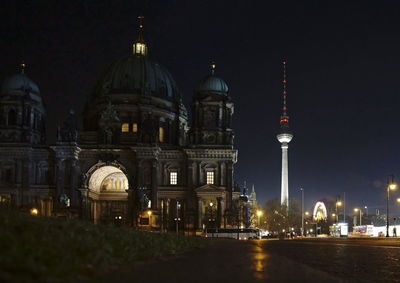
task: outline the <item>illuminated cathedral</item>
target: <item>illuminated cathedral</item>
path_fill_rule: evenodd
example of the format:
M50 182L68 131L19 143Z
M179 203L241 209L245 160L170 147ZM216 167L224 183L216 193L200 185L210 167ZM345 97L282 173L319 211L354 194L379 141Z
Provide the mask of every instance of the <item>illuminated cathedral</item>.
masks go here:
M46 109L38 85L27 77L24 64L20 72L4 80L1 88L0 105L0 166L1 170L0 195L0 204L34 212L45 216L78 217L97 223L147 227L154 230L198 231L208 227L228 227L234 225L241 208L240 200L240 188L234 184L233 174L238 152L234 147L234 132L232 128L232 118L234 107L226 82L217 76L215 64L211 64L209 72L194 89L191 107L191 123L180 92L172 76L165 67L151 59L143 34L143 26L140 22L137 39L133 44L131 54L112 63L98 80L80 118L72 110L63 124L58 127L56 144L50 146L46 144L46 118ZM81 117L83 122L83 129L77 127Z

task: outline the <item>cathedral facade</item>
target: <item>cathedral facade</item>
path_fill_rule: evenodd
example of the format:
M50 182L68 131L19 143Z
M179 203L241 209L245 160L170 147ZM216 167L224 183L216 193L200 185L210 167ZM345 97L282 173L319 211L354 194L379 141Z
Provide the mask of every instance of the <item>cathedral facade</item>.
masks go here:
M215 65L211 64L210 73L201 80L194 90L191 106L191 123L176 84L169 71L149 57L148 48L143 38L143 28L141 24L130 56L121 58L110 65L99 79L84 109L82 117L83 127L78 129L77 118L73 110L57 131L57 142L50 146L46 144L45 135L46 112L38 86L25 75L23 65L20 73L4 80L1 90L0 105L1 120L0 127L0 166L1 170L0 195L0 205L34 210L38 214L46 216L78 217L98 223L141 226L156 230L198 231L208 227L227 227L236 225L239 221L241 211L240 190L233 180L234 167L238 153L234 146L234 133L232 127L232 118L234 107L227 84L215 74Z

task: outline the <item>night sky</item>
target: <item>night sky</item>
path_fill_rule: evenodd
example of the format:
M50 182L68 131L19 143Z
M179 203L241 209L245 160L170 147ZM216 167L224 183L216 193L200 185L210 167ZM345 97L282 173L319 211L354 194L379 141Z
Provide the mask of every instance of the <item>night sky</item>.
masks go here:
M280 196L281 149L275 135L278 131L282 97L282 59L287 59L288 87L288 112L294 137L289 146L289 195L300 199L300 187L304 187L307 210L318 199L333 198L346 192L348 212L356 206L367 205L371 213L377 208L385 208L385 185L388 174L394 174L400 183L400 117L399 113L400 97L400 30L399 3L383 1L373 5L366 1L220 1L212 0L190 1L177 0L151 1L93 1L38 0L34 1L2 0L0 6L0 81L17 72L21 59L27 64L26 74L37 83L46 102L48 121L48 143L55 143L56 124L63 120L71 107L81 114L83 105L104 68L117 59L129 54L137 33L137 15L144 13L145 38L148 44L150 56L170 71L183 94L185 104L188 110L194 87L209 72L208 63L214 59L217 65L216 74L227 82L235 107L234 122L235 146L239 151L239 160L235 168L235 178L241 185L245 179L250 187L254 182L259 202ZM400 215L400 206L393 202L400 194L398 190L392 194L392 211L396 210Z

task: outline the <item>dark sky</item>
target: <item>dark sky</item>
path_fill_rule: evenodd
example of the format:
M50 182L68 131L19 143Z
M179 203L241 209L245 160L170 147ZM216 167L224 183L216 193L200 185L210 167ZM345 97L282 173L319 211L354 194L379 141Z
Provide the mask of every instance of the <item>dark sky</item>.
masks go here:
M275 135L278 131L281 105L281 62L284 57L288 62L288 107L294 138L289 147L289 189L291 197L300 198L300 187L304 187L307 210L320 198L333 198L346 192L349 211L356 206L367 205L372 209L385 207L385 184L388 174L394 174L400 182L399 146L400 30L399 3L378 0L374 6L367 1L222 1L210 0L188 1L178 0L148 1L116 0L110 1L90 0L86 1L44 0L29 1L3 0L0 5L0 81L16 72L18 64L24 59L27 65L27 73L39 86L47 104L49 141L54 142L56 123L64 119L69 109L74 108L81 114L83 104L103 69L113 61L130 53L132 43L136 37L138 15L142 10L145 15L145 35L151 55L171 72L183 94L188 111L194 86L208 73L208 61L215 60L217 64L217 74L227 82L235 105L234 124L236 135L235 144L239 152L239 160L235 168L235 179L240 183L255 184L258 199L262 202L280 196L281 150ZM393 209L400 213L400 207L392 202ZM400 195L398 190L392 194L393 200Z

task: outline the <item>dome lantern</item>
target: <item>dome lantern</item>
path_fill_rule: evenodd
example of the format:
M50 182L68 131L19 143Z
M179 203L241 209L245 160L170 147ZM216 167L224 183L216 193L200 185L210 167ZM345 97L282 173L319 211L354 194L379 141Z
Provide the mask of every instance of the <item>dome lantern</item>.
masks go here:
M143 23L144 16L138 16L139 22L139 28L137 40L134 42L133 47L133 53L134 55L145 56L147 55L147 46L144 40L143 31Z

